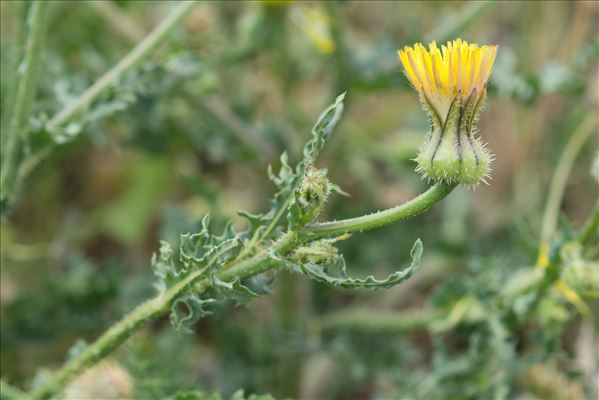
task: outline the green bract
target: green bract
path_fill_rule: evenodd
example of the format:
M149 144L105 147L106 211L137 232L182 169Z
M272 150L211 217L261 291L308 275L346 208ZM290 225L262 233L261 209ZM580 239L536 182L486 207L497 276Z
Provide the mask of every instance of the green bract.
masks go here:
M415 159L418 164L417 170L426 178L436 181L474 185L484 182L489 175L491 162L493 157L479 138L474 136L476 129L475 124L484 100L484 94L480 97L473 95L464 100L459 93L451 103L447 116L444 121L439 117L431 104L424 99L423 104L431 119L431 131Z

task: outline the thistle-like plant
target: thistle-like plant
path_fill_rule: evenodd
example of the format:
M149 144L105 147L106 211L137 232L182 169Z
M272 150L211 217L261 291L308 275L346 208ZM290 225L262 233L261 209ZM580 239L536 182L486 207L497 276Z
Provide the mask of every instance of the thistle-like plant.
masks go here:
M219 235L211 231L208 215L203 218L199 232L181 234L178 243L161 242L159 252L151 259L156 278L157 296L139 306L90 345L78 351L60 370L36 385L29 396L34 399L50 397L62 391L67 383L84 370L101 360L145 323L168 312L172 325L179 330L187 330L199 319L214 312L213 304L225 301L244 302L268 293L273 271L284 269L323 283L346 288L386 288L399 284L409 278L419 265L423 250L421 240L416 240L410 252L412 262L407 268L394 272L383 280L374 277L352 278L348 276L344 259L335 246L336 241L348 239L354 233L387 225L422 213L447 196L458 183L475 184L487 175L489 156L477 139L472 138L473 125L484 95L484 85L491 67L495 49L481 51L463 45L472 50L467 57L483 57L473 64L481 71L469 84L454 85L455 77L464 75L472 64L449 61L442 72L450 84L429 81L429 86L422 85L421 97L433 120L433 131L419 157L419 169L437 182L424 193L409 201L386 210L354 218L328 222L316 222L332 192L343 193L340 188L329 181L325 170L316 166L317 158L341 117L343 110L344 93L321 114L313 128L311 137L304 147L300 160L292 167L285 152L280 158L281 166L277 174L269 167L268 174L277 189L266 212L255 214L242 211L238 214L247 220L247 230L237 232L230 223ZM426 76L414 71L428 64L420 50L421 61L413 62L414 51L408 48L402 56L409 79L420 83ZM449 51L448 58L461 48L461 42L456 42L459 49ZM438 97L430 97L432 89L437 91ZM454 147L455 140L462 143L462 147ZM438 76L433 72L427 79ZM437 68L443 63L437 60Z

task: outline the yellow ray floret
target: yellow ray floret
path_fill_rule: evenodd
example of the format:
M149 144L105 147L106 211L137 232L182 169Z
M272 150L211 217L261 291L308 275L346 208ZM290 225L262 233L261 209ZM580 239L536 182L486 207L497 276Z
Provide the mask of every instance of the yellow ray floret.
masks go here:
M431 42L428 51L420 42L411 47L407 46L402 50L397 51L407 77L413 86L420 92L429 95L435 95L439 97L452 97L459 92L466 96L470 95L474 88L480 95L491 73L497 50L497 45L484 45L480 47L476 44L470 44L460 39L456 39L438 48L435 41Z

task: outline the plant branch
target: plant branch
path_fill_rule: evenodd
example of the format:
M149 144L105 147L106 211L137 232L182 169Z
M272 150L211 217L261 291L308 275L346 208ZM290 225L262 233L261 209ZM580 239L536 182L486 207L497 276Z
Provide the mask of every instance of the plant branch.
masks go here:
M66 362L63 367L40 386L36 388L30 393L29 398L34 399L46 399L61 391L70 380L87 368L95 364L116 348L135 332L148 322L168 312L173 301L178 295L193 285L198 293L202 293L210 287L209 279L203 279L206 270L202 269L191 274L163 293L137 307L114 325L81 353ZM221 280L228 281L236 277L243 279L271 269L276 263L270 259L268 251L263 251L252 258L241 262L231 268L221 272L218 276ZM293 239L297 236L289 232L272 245L272 251L284 253L298 242Z
M320 237L334 236L346 233L363 232L361 231L377 228L415 216L427 210L447 196L457 186L452 184L437 183L430 188L425 192L413 199L392 208L375 213L355 218L337 221L327 222L309 225L302 229L303 233L313 236Z
M48 122L47 127L49 131L59 128L69 122L80 112L84 111L93 101L97 97L112 84L125 72L139 63L154 49L192 8L197 0L187 0L179 3L168 16L120 61L87 89L78 97L51 118ZM24 180L37 166L43 160L51 154L52 147L45 147L23 161L19 166L14 182L16 184Z
M192 9L196 2L195 0L181 1L162 22L151 32L128 54L111 69L101 77L75 100L51 118L47 125L49 129L57 128L66 123L71 119L80 111L88 107L93 100L106 89L125 72L136 65L147 56L150 51L154 49L190 10Z
M5 134L9 125L14 107L18 84L18 67L22 57L25 47L26 20L25 15L25 4L21 1L14 1L3 5L3 13L6 20L11 22L7 23L8 28L4 33L7 38L4 53L6 63L3 67L2 73L6 83L4 90L0 99L2 112L1 131ZM7 134L0 135L1 149L3 152L6 144Z
M217 274L218 278L223 281L230 281L236 278L245 279L277 267L280 263L271 257L273 253L283 256L299 245L338 233L351 232L378 227L417 215L433 206L453 190L453 185L437 184L419 196L403 204L388 210L362 217L347 220L315 225L305 231L295 232L289 231L272 243L270 247L247 259L239 261ZM210 280L205 276L206 268L190 274L165 292L139 306L120 320L81 353L68 361L59 371L30 393L30 399L46 399L61 391L68 382L85 369L95 364L116 348L146 323L168 312L172 303L177 296L193 285L198 295L210 288ZM323 225L326 229L313 229ZM336 227L336 223L341 223L341 228ZM328 228L335 225L335 229Z
M47 2L43 1L35 1L31 6L28 18L29 32L24 55L22 76L18 83L14 107L6 135L6 150L2 155L2 170L0 174L0 198L3 204L9 200L14 190L16 176L22 145L26 142L28 131L26 126L30 113L31 105L35 92L39 75L39 67L41 56L41 48L44 36L46 18Z
M560 207L567 182L568 177L571 172L573 164L584 143L590 136L596 126L595 115L590 114L579 126L578 128L570 138L559 160L550 184L548 197L543 217L541 233L541 248L544 248L555 231L559 214Z

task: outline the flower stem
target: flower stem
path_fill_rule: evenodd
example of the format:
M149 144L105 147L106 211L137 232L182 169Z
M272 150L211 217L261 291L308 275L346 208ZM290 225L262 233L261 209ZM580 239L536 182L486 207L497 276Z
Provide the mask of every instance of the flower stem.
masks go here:
M579 126L577 130L572 134L559 160L550 184L548 197L543 217L541 233L541 251L549 241L556 229L559 212L568 177L572 169L574 162L584 143L590 136L596 127L595 114L590 114Z
M453 184L437 183L430 188L425 192L411 200L389 209L360 217L336 221L313 224L302 229L302 233L318 237L322 237L333 236L348 233L361 232L365 230L373 229L415 216L427 210L447 196L457 186Z
M48 1L35 1L31 6L28 18L29 31L24 55L22 75L18 83L14 106L6 135L6 150L2 155L2 170L0 174L0 200L3 206L7 204L14 190L20 154L23 145L27 139L28 130L26 126L30 113L31 106L39 75L39 67L41 55L41 48L44 36L46 15Z
M247 259L236 262L228 268L223 270L217 275L221 281L230 281L236 278L245 279L277 267L280 263L271 257L271 253L283 256L299 245L327 236L376 228L418 215L443 199L454 189L455 185L436 184L424 193L409 201L388 210L353 219L312 225L298 232L289 231L272 243L270 247ZM172 303L178 295L193 286L197 294L205 292L210 286L210 280L204 276L205 270L200 270L192 273L166 291L139 306L114 325L81 353L68 361L62 368L45 382L31 392L28 398L35 399L46 399L61 391L70 380L87 368L95 364L116 348L146 323L168 312Z

